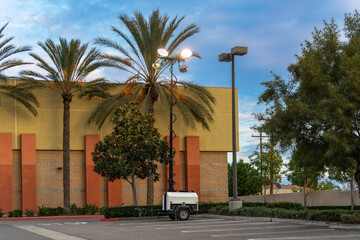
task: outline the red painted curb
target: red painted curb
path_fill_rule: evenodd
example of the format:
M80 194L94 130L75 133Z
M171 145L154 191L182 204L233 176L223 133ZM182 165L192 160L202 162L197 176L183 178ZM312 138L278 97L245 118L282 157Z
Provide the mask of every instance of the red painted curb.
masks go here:
M55 220L72 219L104 219L104 216L60 216L56 217L28 217L10 218L0 218L0 222L3 221L16 221L33 220Z
M108 219L102 218L104 219L99 220L101 221L108 222L117 222L120 220L116 218Z

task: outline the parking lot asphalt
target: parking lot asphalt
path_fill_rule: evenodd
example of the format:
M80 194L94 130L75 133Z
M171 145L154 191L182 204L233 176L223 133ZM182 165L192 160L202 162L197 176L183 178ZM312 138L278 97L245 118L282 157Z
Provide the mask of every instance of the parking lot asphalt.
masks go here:
M26 221L6 222L0 222L0 240L21 239L33 240L37 239L70 240L128 239L160 240L165 239L173 240L184 239L226 239L267 240L318 239L360 239L360 230L349 230L331 229L327 227L317 226L301 225L284 222L275 222L253 221L238 219L233 220L229 219L207 218L203 218L200 216L196 216L187 221L173 221L166 217L154 218L120 218L118 222L102 222L98 219L78 219Z

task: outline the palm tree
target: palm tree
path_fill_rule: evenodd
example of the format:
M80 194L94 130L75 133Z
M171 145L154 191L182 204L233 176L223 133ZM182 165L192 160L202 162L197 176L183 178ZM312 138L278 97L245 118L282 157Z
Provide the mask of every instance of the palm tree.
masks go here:
M61 95L63 100L63 178L64 200L64 212L68 214L70 206L70 104L74 95L84 96L89 93L93 96L103 97L107 94L103 91L112 85L105 84L105 78L97 78L91 81L85 81L88 75L104 65L103 61L99 60L100 53L94 48L87 51L89 44L81 44L80 40L73 39L69 42L63 38L59 38L60 43L56 44L50 39L43 43L39 42L38 44L47 54L51 61L49 63L38 55L33 53L29 54L37 61L36 65L46 72L46 75L31 70L22 71L23 78L27 80L40 80L45 81L43 87L55 87Z
M8 24L4 24L0 29L0 94L11 97L17 100L23 105L35 116L37 116L37 112L34 106L38 106L38 102L36 98L32 92L35 86L32 82L21 82L17 84L13 85L8 85L8 79L17 80L18 78L14 77L10 77L4 74L4 71L14 67L20 66L25 64L29 64L19 59L9 58L16 54L24 52L31 50L31 48L27 46L21 47L17 47L10 42L15 38L13 37L3 39L4 36L3 33L4 30Z
M191 24L175 35L175 32L178 28L184 17L170 19L168 15L160 15L158 10L154 10L147 21L140 12L135 12L134 17L130 17L125 14L119 16L120 21L124 24L130 35L115 27L111 28L128 45L126 49L116 42L106 38L96 38L95 43L105 47L109 47L119 52L119 55L109 54L103 54L102 56L110 66L129 73L129 79L124 84L123 90L103 101L96 109L90 117L89 121L93 121L100 126L102 125L108 116L113 114L118 107L128 100L136 100L145 103L146 112L153 114L155 102L159 100L168 104L175 104L170 102L170 84L169 79L164 72L170 65L164 65L162 69L153 69L152 64L158 59L157 50L160 48L166 48L171 56L181 43L190 37L199 32L199 28L195 24ZM174 93L176 100L176 106L179 110L187 124L195 128L196 121L209 130L209 123L213 120L212 116L215 100L211 93L204 88L194 83L182 81L176 81ZM154 186L152 177L149 177L147 184L147 204L153 204ZM184 86L180 89L176 86Z

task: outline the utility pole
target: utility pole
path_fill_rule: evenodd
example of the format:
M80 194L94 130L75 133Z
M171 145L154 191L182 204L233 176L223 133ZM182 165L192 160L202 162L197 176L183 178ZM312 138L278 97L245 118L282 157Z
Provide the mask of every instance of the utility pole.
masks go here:
M270 163L270 195L274 194L273 193L274 177L273 163L274 159L274 147L272 143L271 146L271 151L270 158L271 156Z
M264 195L264 202L266 202L266 185L263 174L263 158L262 143L262 139L267 137L269 136L263 136L263 134L261 133L263 133L261 129L260 129L259 133L261 134L257 136L256 135L252 135L252 137L259 137L260 143L260 164L261 178L263 183L264 189L264 193L260 193Z

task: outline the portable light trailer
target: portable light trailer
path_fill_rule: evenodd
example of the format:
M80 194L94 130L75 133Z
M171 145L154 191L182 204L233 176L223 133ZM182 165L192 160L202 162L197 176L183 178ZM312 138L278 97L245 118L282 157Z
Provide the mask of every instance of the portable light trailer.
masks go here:
M168 63L170 66L170 90L169 88L170 96L170 101L169 108L170 112L169 139L169 176L168 180L169 186L168 192L164 192L163 199L162 210L157 210L158 214L168 214L172 220L187 220L191 214L198 214L198 195L193 192L182 192L184 191L176 192L174 189L174 173L173 169L174 165L174 156L175 150L173 147L173 140L176 136L173 129L173 124L176 120L176 116L173 112L173 105L176 105L177 100L173 92L173 87L177 83L172 80L177 77L173 73L173 66L178 63L180 72L186 72L188 68L185 60L192 56L192 51L187 49L182 50L182 52L178 55L169 56L169 52L165 48L160 48L157 50L158 58L152 66L156 69L161 69L163 63Z
M194 192L165 192L163 196L163 199L162 210L165 214L169 215L170 219L175 220L179 220L183 221L189 219L190 215L197 214L198 212L198 195Z

